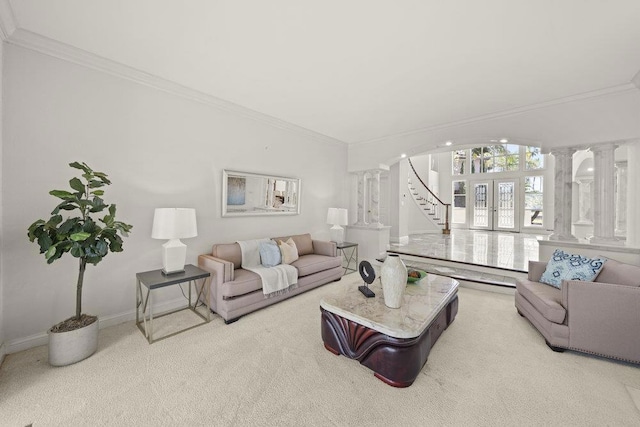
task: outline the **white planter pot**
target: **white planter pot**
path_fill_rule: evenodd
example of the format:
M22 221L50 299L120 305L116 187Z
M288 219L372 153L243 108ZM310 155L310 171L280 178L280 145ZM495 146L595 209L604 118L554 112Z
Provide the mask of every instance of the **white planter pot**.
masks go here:
M96 321L89 325L82 328L67 332L60 332L54 333L49 330L49 363L53 366L64 366L72 364L87 358L97 351L98 339L98 318Z
M385 305L391 308L399 308L402 304L404 291L407 283L407 270L405 265L399 256L394 254L388 254L381 269L381 279Z

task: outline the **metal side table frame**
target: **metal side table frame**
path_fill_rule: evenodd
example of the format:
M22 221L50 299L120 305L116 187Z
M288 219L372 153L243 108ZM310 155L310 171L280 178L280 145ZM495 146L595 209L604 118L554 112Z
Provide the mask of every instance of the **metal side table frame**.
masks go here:
M205 286L206 280L211 274L193 265L185 265L185 272L167 275L163 274L161 270L153 270L136 274L137 283L136 296L136 324L138 328L145 336L150 344L186 331L210 322L211 320L211 312L209 304L209 287ZM188 306L157 315L155 318L161 317L185 310L191 310L205 321L172 333L154 340L153 331L153 302L152 291L164 287L189 282L188 297ZM207 311L206 317L197 310L198 302L200 299L204 299L204 305ZM191 286L192 282L196 293L196 297L193 305L191 301L192 297ZM197 280L202 279L202 283L198 292ZM146 294L143 293L143 287L147 288Z
M348 272L356 272L358 269L358 243L346 242L337 243L337 250L341 252L343 258L346 262L346 266L344 266L344 275L348 274ZM354 269L350 267L351 263L354 259L355 256L355 262ZM345 250L349 248L352 248L350 255L347 256L347 252Z

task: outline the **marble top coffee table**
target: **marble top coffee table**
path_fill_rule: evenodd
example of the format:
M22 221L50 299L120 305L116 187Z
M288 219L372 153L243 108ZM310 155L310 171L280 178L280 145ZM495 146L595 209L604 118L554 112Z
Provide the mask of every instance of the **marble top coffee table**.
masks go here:
M341 354L356 360L374 371L376 377L388 384L397 387L408 387L414 382L426 362L430 350L442 333L454 319L457 313L458 301L457 294L458 282L453 279L428 273L423 279L413 284L407 284L402 306L396 310L385 306L380 280L376 280L370 287L376 294L375 298L367 298L358 291L357 287L360 283L346 287L334 294L323 298L320 303L322 336L325 348L337 355Z

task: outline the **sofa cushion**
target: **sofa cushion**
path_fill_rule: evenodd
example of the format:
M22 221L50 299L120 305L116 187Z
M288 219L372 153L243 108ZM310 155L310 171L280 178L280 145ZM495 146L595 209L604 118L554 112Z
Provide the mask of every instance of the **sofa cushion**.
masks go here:
M290 238L294 241L298 252L298 256L301 256L314 253L312 240L311 235L307 233L308 234L295 235L283 237L277 237L273 238L276 242L280 241L280 240L284 242Z
M236 241L236 243L221 244L217 244L213 245L212 252L212 256L234 263L234 269L237 269L241 267L242 257L241 250L239 245Z
M298 276L302 277L322 271L341 266L341 257L329 257L320 255L311 254L302 256L296 261L291 264L298 269Z
M221 293L224 298L236 297L250 293L258 290L262 290L262 282L259 275L250 271L239 268L234 271L234 280L229 282L224 282L221 287Z
M561 285L562 280L594 281L602 269L606 261L606 258L590 258L575 254L569 254L557 248L551 257L539 282L553 286L559 289Z
M634 265L622 263L616 260L608 259L596 280L597 282L626 285L640 287L640 267Z
M566 309L561 305L562 295L561 290L538 282L534 282L527 279L518 279L516 282L516 288L519 294L524 298L539 312L548 320L561 325L564 321L566 316Z
M297 248L294 241L290 237L286 242L278 239L278 246L281 252L282 256L282 264L291 264L299 258Z
M271 240L267 242L261 242L259 245L259 250L260 254L261 264L266 267L272 267L280 264L282 260L281 252L277 244Z

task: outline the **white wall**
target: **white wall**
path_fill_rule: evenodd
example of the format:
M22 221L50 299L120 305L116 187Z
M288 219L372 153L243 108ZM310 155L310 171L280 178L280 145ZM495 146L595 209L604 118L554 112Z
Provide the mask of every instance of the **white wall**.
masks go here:
M4 58L4 44L0 39L0 364L2 363L5 354L4 335L4 312L3 308L4 302L4 293L2 276L3 270L3 252L2 247L4 243L3 225L2 218L2 196L3 192L2 175L3 138L3 91L2 89L4 84L3 79L4 74L3 70Z
M29 243L26 229L33 220L47 217L57 201L47 192L54 188L66 188L75 171L67 166L71 161L85 161L93 168L107 173L114 184L106 189L105 199L118 205L118 219L134 225L133 232L125 241L123 253L111 254L97 266L89 266L85 278L83 311L107 318L133 312L135 303L135 273L161 267L160 241L150 239L153 208L158 207L194 207L197 211L199 237L185 240L188 247L187 262L197 263L197 255L209 251L212 243L307 232L318 238L328 238L328 227L325 223L327 207L345 206L348 200L347 149L343 143L320 142L309 136L283 129L107 74L14 46L5 47L5 126L4 157L2 161L4 215L2 219L4 268L1 273L4 290L3 310L5 342L14 350L39 340L49 327L73 314L77 260L68 256L48 266L35 243ZM302 178L301 214L296 216L268 217L221 218L221 181L223 169L229 169ZM171 301L181 296L177 288L160 292L158 302Z

